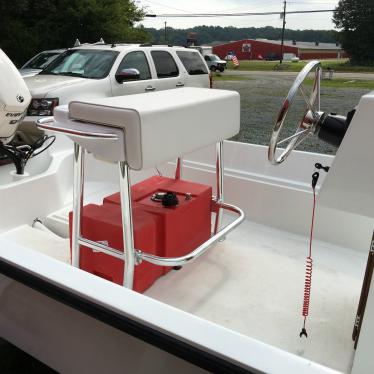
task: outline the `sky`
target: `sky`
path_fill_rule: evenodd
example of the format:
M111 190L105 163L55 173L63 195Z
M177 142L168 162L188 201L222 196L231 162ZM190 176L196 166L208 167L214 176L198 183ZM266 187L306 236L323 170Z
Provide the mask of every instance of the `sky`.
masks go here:
M174 0L136 0L135 3L140 7L145 8L147 13L154 14L224 13L251 12L269 12L276 11L280 13L283 8L283 0L186 0L182 1ZM228 17L222 16L215 18L147 18L141 22L145 27L163 28L165 20L168 27L179 28L187 28L202 25L244 27L261 27L265 26L282 27L282 21L280 15L275 15L252 16L238 17ZM334 26L331 20L333 13L318 13L316 14L302 14L288 15L286 19L287 22L286 27L290 29L333 29ZM340 0L294 0L292 1L287 1L287 10L305 10L334 9Z

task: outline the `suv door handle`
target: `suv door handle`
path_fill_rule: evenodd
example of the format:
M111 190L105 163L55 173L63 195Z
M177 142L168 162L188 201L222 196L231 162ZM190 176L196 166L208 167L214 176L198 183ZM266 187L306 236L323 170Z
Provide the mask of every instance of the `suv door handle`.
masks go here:
M154 91L156 88L152 86L147 86L145 89L145 91Z
M178 82L176 85L176 87L183 87L185 84L181 82Z

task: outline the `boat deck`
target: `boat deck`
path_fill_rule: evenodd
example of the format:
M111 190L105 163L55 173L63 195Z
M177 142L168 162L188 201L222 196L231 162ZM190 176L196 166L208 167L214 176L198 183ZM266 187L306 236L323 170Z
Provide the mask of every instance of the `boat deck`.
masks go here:
M307 322L308 339L299 337L303 321L301 314L302 307L305 269L305 260L308 248L308 238L295 235L250 222L246 220L238 229L233 231L224 242L217 245L196 261L178 271L174 271L159 280L146 292L148 296L203 318L316 362L344 372L348 372L353 352L353 343L351 336L362 283L367 254L315 241L313 252L314 261L313 278L310 312Z

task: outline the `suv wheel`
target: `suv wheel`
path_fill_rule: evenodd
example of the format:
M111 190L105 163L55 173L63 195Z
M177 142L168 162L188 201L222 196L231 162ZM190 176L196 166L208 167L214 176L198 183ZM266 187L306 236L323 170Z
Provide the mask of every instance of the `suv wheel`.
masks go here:
M216 70L216 67L215 66L211 66L210 70L213 72L217 71Z
M220 68L219 69L219 70L221 73L224 72L224 68L222 67Z

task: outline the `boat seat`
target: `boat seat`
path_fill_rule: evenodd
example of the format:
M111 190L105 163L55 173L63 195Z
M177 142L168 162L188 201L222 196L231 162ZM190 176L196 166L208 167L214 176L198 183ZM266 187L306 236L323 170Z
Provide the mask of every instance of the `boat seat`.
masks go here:
M42 128L65 133L75 142L92 153L95 157L108 161L126 161L130 168L137 170L150 168L199 149L229 138L237 134L240 128L240 98L238 93L233 91L186 87L180 89L166 90L157 92L115 97L95 99L77 100L70 102L68 106L60 106L55 109L53 123L40 125Z
M240 128L240 98L238 92L197 88L181 88L151 93L98 99L77 100L70 102L68 106L55 108L54 117L37 120L39 128L66 134L75 142L73 162L73 211L71 225L72 266L80 267L80 246L83 245L96 251L118 258L124 262L123 285L133 290L135 266L140 255L147 262L162 266L176 266L183 265L198 257L235 227L241 223L245 216L239 208L223 203L223 141L237 134ZM181 257L162 258L137 251L134 246L134 235L130 169L140 170L150 168L177 158L176 180L181 178L182 156L189 153L216 143L217 159L216 167L217 185L217 196L214 201L216 217L214 235L191 252ZM90 152L96 157L104 160L118 163L123 245L123 252L108 246L85 238L81 231L84 182L84 170L85 154L84 149ZM220 230L221 208L238 214L238 218Z

